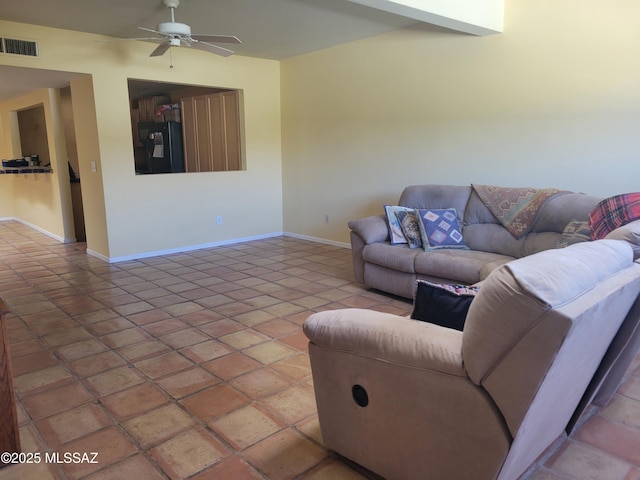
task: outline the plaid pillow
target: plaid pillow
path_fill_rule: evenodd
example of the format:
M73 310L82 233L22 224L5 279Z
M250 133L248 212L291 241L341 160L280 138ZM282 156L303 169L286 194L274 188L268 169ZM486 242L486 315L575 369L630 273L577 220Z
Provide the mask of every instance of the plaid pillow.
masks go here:
M589 223L591 230L591 239L596 240L605 238L607 234L619 227L634 220L640 219L640 193L629 193L610 197L599 202L589 214Z

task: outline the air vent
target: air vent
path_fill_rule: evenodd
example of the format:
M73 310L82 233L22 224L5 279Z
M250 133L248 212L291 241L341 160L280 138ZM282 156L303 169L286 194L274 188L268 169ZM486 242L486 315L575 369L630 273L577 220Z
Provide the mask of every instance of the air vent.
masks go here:
M0 38L0 53L4 53L11 54L29 56L38 56L38 46L36 42L32 41L14 39L6 38Z

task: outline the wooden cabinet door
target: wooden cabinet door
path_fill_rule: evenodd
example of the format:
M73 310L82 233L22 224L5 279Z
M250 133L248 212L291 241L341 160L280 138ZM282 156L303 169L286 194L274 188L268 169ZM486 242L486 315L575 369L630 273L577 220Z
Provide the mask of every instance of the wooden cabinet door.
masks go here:
M216 171L239 170L242 164L241 159L238 92L230 91L193 97L183 98L181 102L183 121L183 137L185 145L185 160L188 171Z

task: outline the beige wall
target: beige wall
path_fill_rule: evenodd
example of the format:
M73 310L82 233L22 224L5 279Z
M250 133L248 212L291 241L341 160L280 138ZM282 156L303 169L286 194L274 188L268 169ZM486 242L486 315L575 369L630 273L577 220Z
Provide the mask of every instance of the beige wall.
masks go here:
M132 41L98 42L100 36L0 21L3 35L39 41L40 57L36 59L5 55L0 57L0 64L90 74L72 81L71 86L79 165L87 230L87 245L92 254L114 260L282 232L282 194L280 92L280 71L278 62L237 56L225 58L183 48L172 51L173 68L170 68L170 56L148 58L153 44ZM128 78L217 87L243 89L247 171L233 172L135 176L127 84ZM222 216L223 224L216 224L216 216ZM34 224L40 226L46 220L39 218ZM91 161L96 163L96 172L91 170Z
M481 38L436 29L420 28L402 30L288 60L282 62L284 206L285 231L348 243L347 220L365 215L381 213L383 202L395 203L404 185L420 183L468 184L472 182L511 186L558 187L600 195L640 190L640 31L637 27L640 5L636 0L617 0L605 3L594 0L522 0L505 2L505 33Z

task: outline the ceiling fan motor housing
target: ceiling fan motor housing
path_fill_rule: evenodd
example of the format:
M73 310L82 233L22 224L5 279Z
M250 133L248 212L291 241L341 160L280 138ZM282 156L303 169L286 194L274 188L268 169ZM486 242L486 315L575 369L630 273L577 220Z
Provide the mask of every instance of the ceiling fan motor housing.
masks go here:
M187 37L191 36L191 30L190 26L182 23L172 22L166 22L158 24L157 31L164 35L170 36L174 36Z

